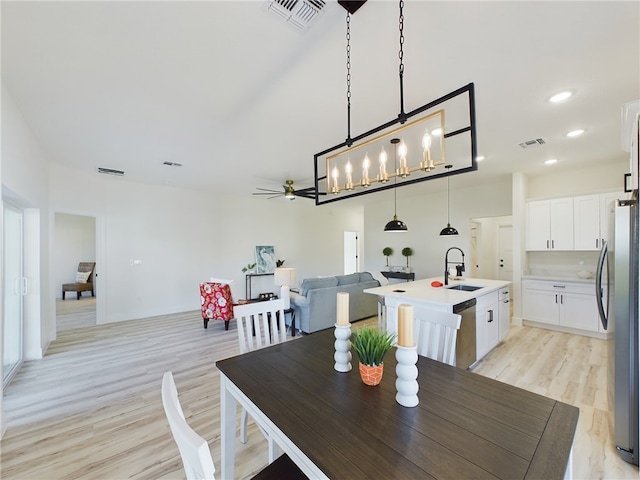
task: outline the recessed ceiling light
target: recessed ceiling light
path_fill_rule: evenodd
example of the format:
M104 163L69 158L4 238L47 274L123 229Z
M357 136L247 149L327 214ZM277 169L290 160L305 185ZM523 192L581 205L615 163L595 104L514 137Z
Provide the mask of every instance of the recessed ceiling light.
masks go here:
M486 156L480 155L476 157L476 161L479 162L483 161L486 158L484 157Z
M565 91L555 94L549 98L549 101L553 103L557 103L562 102L566 100L570 97L572 96L572 92L568 91Z
M545 164L550 165L557 163L559 161L556 159L549 159L544 162Z
M572 137L576 137L581 135L586 131L583 129L577 129L567 133L566 136L571 138Z

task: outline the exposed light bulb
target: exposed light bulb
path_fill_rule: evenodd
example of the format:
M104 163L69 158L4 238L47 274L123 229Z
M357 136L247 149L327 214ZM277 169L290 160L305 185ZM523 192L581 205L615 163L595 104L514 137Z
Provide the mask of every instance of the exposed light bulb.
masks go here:
M363 170L362 177L362 187L366 187L370 186L369 172L370 164L370 160L367 152L363 161L363 167L362 165Z
M379 171L378 180L382 183L386 183L388 180L388 175L386 169L386 164L388 156L383 145L381 151L379 155Z

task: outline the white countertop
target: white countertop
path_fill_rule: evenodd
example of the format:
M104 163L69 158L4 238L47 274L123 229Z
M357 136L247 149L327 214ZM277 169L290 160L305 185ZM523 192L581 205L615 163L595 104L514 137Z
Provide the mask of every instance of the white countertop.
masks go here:
M563 282L584 283L591 284L595 283L595 278L590 278L586 279L575 276L549 275L534 275L531 274L527 275L523 275L521 279L526 279L541 280L552 281Z
M483 295L491 292L510 284L511 282L507 281L472 278L465 278L462 280L449 280L449 285L440 287L434 287L430 285L434 281L439 281L443 283L443 276L409 282L392 284L379 287L365 289L364 292L377 295L381 295L390 298L404 299L408 301L417 301L452 306ZM455 290L446 288L459 284L464 284L483 287L472 292Z

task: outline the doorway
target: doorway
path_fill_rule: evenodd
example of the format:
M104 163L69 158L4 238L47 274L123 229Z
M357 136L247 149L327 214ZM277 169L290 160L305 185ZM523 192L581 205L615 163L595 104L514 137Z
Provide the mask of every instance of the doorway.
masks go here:
M346 231L344 233L344 274L351 274L359 271L358 240L358 232Z
M470 220L471 256L471 276L477 278L483 278L499 280L512 281L513 273L513 239L512 216L498 216L475 218Z
M96 313L97 291L96 297L92 297L90 292L83 292L79 298L74 294L67 294L66 299L62 300L61 286L65 283L74 283L77 269L80 262L96 262L96 217L90 216L62 213L55 213L54 220L54 234L53 249L56 253L53 259L53 272L56 303L56 332L60 331L96 325L97 317ZM94 278L95 287L97 287L97 278Z

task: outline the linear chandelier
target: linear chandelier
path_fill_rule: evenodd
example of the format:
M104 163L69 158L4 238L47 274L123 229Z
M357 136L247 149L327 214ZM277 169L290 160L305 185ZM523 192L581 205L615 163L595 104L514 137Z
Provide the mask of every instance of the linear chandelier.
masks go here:
M396 118L351 139L350 112L351 108L350 35L350 11L343 5L347 12L347 137L344 142L314 155L315 200L318 205L438 178L477 170L476 156L475 103L474 83L470 83L441 97L407 113L404 112L403 84L404 64L403 55L404 33L404 1L400 0L399 29L400 34L399 69L400 91L400 113ZM395 168L387 168L388 153L385 148L393 137L401 140L396 147L399 161ZM444 169L444 163L455 164L456 168Z

